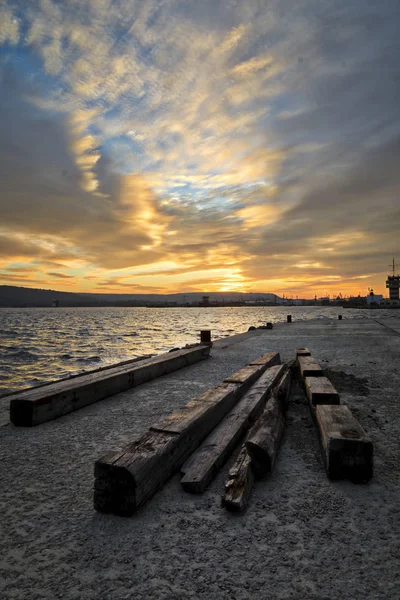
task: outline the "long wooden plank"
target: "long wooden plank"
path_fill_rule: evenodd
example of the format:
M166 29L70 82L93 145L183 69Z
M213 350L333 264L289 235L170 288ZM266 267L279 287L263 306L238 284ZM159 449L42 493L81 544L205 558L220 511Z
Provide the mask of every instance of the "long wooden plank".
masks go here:
M284 366L286 371L284 374L260 417L249 431L245 442L248 453L251 458L253 471L256 477L262 477L272 470L277 452L283 433L285 422L285 418L291 386L292 377L291 370L295 361L292 361Z
M270 399L264 411L250 432L246 440L246 447L251 460L253 471L256 477L262 477L268 474L272 470L279 445L283 434L285 422L282 404L278 398L273 395Z
M305 384L306 393L309 401L312 406L319 404L340 404L340 396L332 384L327 377L306 377Z
M247 436L247 439L240 452L236 462L229 472L229 479L225 485L225 491L221 504L231 511L241 512L246 508L253 484L255 474L260 475L264 470L264 463L260 472L258 462L253 460L248 451L247 445L247 441L257 430L257 425L254 425ZM294 361L284 365L284 374L274 392L274 396L268 401L266 411L273 401L273 409L277 414L281 416L282 421L287 407L288 397L290 393L291 379L291 369ZM277 440L276 447L269 462L272 468L273 463L276 453L277 446L282 434L279 430L275 436ZM259 419L258 424L262 423Z
M179 350L172 353L164 353L131 363L126 361L101 369L78 375L75 375L71 378L59 380L45 385L45 393L55 394L62 393L71 389L79 388L84 384L90 384L103 378L101 371L104 371L104 376L110 376L122 373L129 373L138 367L147 366L156 366L164 363L173 357L185 356L189 362L191 356L195 357L193 362L197 362L195 350L199 350L204 349L207 358L207 350L208 346L199 345L188 349ZM37 387L25 389L12 394L11 398L30 399L34 400L43 398L44 392L41 385Z
M280 364L280 357L279 353L273 352L274 353L269 353L260 358L258 362L252 363L225 379L224 382L237 383L242 383L246 382L249 386L256 381L260 375L264 372L266 368Z
M274 352L269 352L251 361L250 360L249 366L256 365L271 364L271 360L276 360L276 359L277 353L279 357L278 353ZM275 362L274 364L279 364ZM279 359L279 363L280 361L280 357Z
M88 373L76 373L70 374L65 378L60 380L45 382L35 386L33 389L32 386L22 388L17 392L18 397L21 397L23 393L28 392L30 393L35 391L40 397L42 388L52 385L58 385L66 383L70 384L73 379L86 377L104 371L109 371L113 369L119 368L125 365L147 360L155 356L153 354L146 354L128 360L102 366L95 369L91 369ZM16 396L16 391L11 391L1 396L2 399Z
M182 409L154 426L137 441L127 445L122 450L105 455L95 463L95 476L94 505L97 510L125 516L131 515L159 489L174 472L178 471L183 463L205 438L209 433L233 407L248 388L254 376L254 371L249 376L249 381L245 380L239 383L224 382L212 390L191 401ZM279 360L279 354L275 353L268 362ZM270 365L267 361L264 370Z
M222 505L231 511L240 512L244 511L247 506L249 498L254 482L254 465L245 443L242 447L237 459L235 463L229 472L229 478L225 485L225 491L222 500ZM281 414L284 414L287 407L288 397L290 393L291 379L291 370L293 362L284 365L285 372L280 382L274 392ZM253 427L249 432L255 431ZM250 433L247 437L249 440Z
M197 427L197 420L202 411L207 411L208 398L206 393L201 396L201 398L190 402L182 409L174 413L163 420L152 426L152 430L165 431L176 433L180 433L186 430L195 423ZM250 365L238 371L225 379L223 383L225 385L234 384L239 386L238 391L241 395L247 391L250 387L265 371L269 367L274 366L280 363L280 356L278 352L274 352L264 356L264 362L256 365ZM215 395L212 389L211 394L212 402L215 402ZM232 409L235 402L230 407ZM240 398L237 396L236 401ZM225 415L230 409L223 414Z
M206 392L198 398L188 402L185 406L163 420L150 427L154 431L166 432L176 434L187 433L193 428L197 428L205 421L205 426L209 431L209 426L208 421L211 420L214 425L219 416L216 412L221 413L221 419L236 404L243 392L243 385L227 383L223 382L211 390Z
M203 492L243 436L245 432L261 413L266 400L281 377L285 367L282 365L271 367L259 378L224 419L208 436L199 448L182 466L181 471L184 475L181 481L184 490L193 493L199 493Z
M200 346L162 355L138 362L114 367L103 371L74 378L72 381L65 380L37 389L30 390L10 396L10 419L13 424L19 426L34 426L62 416L117 393L141 384L168 373L207 358L210 351L209 346Z
M263 363L259 365L249 365L224 380L225 382L232 383L243 383L246 381L255 381L259 376L262 372L262 369L264 365Z
M284 364L285 371L275 391L275 394L279 401L281 405L283 413L285 414L288 406L288 401L290 393L291 386L292 380L292 374L291 370L294 363L294 361Z
M243 446L235 463L229 472L229 478L225 485L225 491L222 500L222 504L228 511L240 512L244 511L247 505L254 481L254 476L251 465L251 460L248 454L245 446Z
M298 356L298 362L300 370L301 375L304 381L306 377L322 377L324 374L319 364L315 359L310 356Z
M108 454L95 462L94 506L96 510L121 516L131 516L137 509L142 504L161 487L165 480L164 476L166 472L171 473L175 462L180 460L181 455L188 447L187 443L183 444L182 437L171 433L148 431L138 439L121 450Z
M130 516L155 493L182 464L198 446L214 425L214 419L221 419L234 402L239 398L240 388L239 384L223 384L214 389L215 402L212 401L212 392L206 392L205 397L206 411L197 412L197 419L193 419L187 431L177 433L152 429L144 434L138 441L128 445L118 452L106 455L95 463L95 478L94 507L98 510L124 516Z
M322 451L328 476L332 479L349 479L356 482L367 482L373 476L373 444L347 406L341 405L316 405L316 421L319 431Z

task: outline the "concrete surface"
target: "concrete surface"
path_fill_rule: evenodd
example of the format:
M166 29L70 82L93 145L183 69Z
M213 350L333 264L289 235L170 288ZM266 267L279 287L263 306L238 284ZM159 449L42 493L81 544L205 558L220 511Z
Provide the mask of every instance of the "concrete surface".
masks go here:
M162 598L249 599L393 599L400 598L400 410L399 406L400 318L332 321L326 319L275 325L273 330L258 330L224 339L214 343L212 358L33 429L19 429L7 423L0 427L0 597L32 600L57 598L105 600ZM93 465L97 457L138 437L149 426L268 350L279 350L283 360L290 360L299 346L307 346L331 378L342 397L375 444L375 476L369 484L361 486L327 480L304 393L297 385L292 389L285 438L271 477L255 485L246 514L234 515L219 507L223 484L234 454L203 496L190 496L181 489L178 474L133 518L127 519L96 513L92 507Z

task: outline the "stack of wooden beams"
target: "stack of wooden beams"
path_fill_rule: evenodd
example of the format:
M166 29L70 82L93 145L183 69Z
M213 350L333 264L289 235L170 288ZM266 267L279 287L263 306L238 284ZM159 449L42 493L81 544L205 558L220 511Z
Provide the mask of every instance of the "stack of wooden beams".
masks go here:
M183 488L187 491L201 494L232 452L248 428L253 424L263 411L267 396L281 378L284 365L270 367L244 395L224 419L207 437L196 452L183 464L181 471L184 475L181 481Z
M322 452L327 473L330 479L349 479L355 482L366 482L370 480L373 474L373 444L347 406L341 404L339 395L307 348L298 348L296 352L299 371L304 384L312 415L318 431Z
M287 406L291 383L290 363L282 367L278 384L270 388L269 399L260 417L250 430L242 447L235 463L229 472L229 478L225 485L225 492L222 498L222 505L231 511L242 512L246 507L255 478L260 478L269 474L272 470L283 433Z
M205 490L235 448L244 439L236 461L229 473L221 503L229 510L240 511L245 510L255 479L266 476L272 470L284 429L291 382L291 364L281 365L279 353L273 352L260 357L227 378L219 385L187 403L184 407L154 425L139 438L120 450L108 453L95 462L94 506L97 510L124 516L133 515L177 470L182 472L181 485L185 491L197 494ZM297 363L305 388L310 408L319 432L322 450L328 475L335 479L346 477L356 481L367 481L372 475L372 444L359 424L346 406L341 405L339 395L307 348L299 348L296 352Z
M259 424L260 428L268 422L264 414L265 405L275 390L280 409L285 405L290 381L288 367L280 364L280 353L272 352L260 357L226 379L219 385L186 404L183 408L153 426L137 440L118 451L109 453L95 462L95 478L94 505L97 510L124 516L132 515L165 483L172 474L180 470L183 474L182 485L185 490L194 493L202 493L248 429L260 418ZM268 471L272 466L281 433L279 428L263 447L264 436L254 434L254 445L267 455ZM255 449L256 462L260 462L260 453ZM283 380L286 387L284 393Z

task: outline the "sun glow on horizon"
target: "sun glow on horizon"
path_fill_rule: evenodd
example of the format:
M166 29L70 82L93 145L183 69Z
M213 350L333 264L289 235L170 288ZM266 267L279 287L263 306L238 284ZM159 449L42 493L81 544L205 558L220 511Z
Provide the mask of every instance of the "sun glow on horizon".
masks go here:
M390 2L384 7L356 0L340 12L335 3L327 3L320 12L317 0L291 4L291 18L282 19L282 7L251 0L230 6L207 0L197 3L115 0L110 11L107 2L91 0L64 3L53 0L31 3L26 11L19 0L8 0L0 6L0 177L3 183L0 204L0 284L50 288L76 292L159 293L194 291L259 291L311 298L315 295L356 294L370 286L385 293L386 266L399 245L398 170L399 143L398 80L392 76L398 69L400 42L392 26L400 17L400 4ZM366 63L370 72L379 73L379 85L364 73ZM360 27L359 22L374 22L375 28Z

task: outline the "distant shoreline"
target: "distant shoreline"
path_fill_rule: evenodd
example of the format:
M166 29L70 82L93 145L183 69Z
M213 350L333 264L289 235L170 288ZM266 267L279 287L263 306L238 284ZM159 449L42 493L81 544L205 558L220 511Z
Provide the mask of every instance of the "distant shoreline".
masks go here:
M28 309L32 308L51 309L57 310L61 308L129 308L166 309L167 308L173 309L180 308L188 309L209 308L227 308L231 307L240 308L286 308L291 309L311 307L318 308L342 308L346 310L354 309L371 310L387 310L400 309L400 305L383 305L379 306L361 305L355 305L347 306L345 303L341 304L319 304L312 301L306 301L301 304L250 303L229 302L204 304L200 303L196 304L170 304L172 303L159 304L112 303L68 304L58 304L56 307L48 304L14 304L0 305L0 309Z

